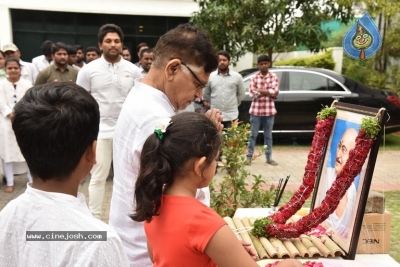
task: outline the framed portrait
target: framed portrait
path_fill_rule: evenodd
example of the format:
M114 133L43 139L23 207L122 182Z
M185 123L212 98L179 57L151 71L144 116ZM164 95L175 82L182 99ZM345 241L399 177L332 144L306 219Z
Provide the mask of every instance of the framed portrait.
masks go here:
M358 134L362 119L367 116L372 117L377 117L381 128L379 133L360 172L357 176L334 212L323 222L323 226L331 233L331 237L341 248L345 253L345 258L350 259L354 259L356 253L358 241L365 209L374 169L380 142L383 132L384 124L387 119L387 114L385 109L378 109L338 102L334 102L337 112L334 124L325 152L324 161L320 167L319 174L316 180L314 192L311 205L311 209L317 208L325 197L327 192L347 161L352 161L349 157L349 151L355 147L355 140Z

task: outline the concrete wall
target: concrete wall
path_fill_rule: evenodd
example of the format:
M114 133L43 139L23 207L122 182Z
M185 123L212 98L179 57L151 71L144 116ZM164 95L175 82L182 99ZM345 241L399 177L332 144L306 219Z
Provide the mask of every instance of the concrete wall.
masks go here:
M114 0L110 1L102 0L71 0L67 1L59 0L0 0L0 45L2 45L13 41L12 32L11 18L9 10L14 9L39 10L48 11L73 12L82 13L114 14L127 15L145 15L160 16L183 17L191 17L192 13L199 10L198 4L191 0Z
M325 51L322 51L318 53L314 53L307 51L292 51L294 52L282 53L274 53L272 57L273 61L286 60L292 59L295 58L306 58L325 53ZM333 47L332 50L332 56L335 63L335 67L334 71L341 73L342 68L343 56L343 48L341 47Z
M314 56L319 54L323 54L324 51L318 53L314 53L307 51L292 51L294 52L280 53L273 53L272 58L273 62L281 60L287 60L295 58L306 58ZM246 69L251 68L256 64L257 56L251 53L247 53L246 55L240 58L236 66L232 68L236 71L240 71ZM342 68L343 56L343 47L332 47L332 55L335 65L334 71L341 73Z

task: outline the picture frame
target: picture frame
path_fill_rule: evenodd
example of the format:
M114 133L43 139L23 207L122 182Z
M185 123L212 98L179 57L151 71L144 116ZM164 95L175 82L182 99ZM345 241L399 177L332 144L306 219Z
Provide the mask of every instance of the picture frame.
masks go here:
M322 224L330 232L332 240L338 244L345 253L344 258L354 260L356 254L364 213L372 178L381 139L384 132L384 125L388 118L387 113L385 109L372 108L334 101L332 105L336 108L337 112L334 124L325 152L324 159L316 179L314 191L311 203L311 210L319 206L326 195L327 191L346 162L348 157L348 153L355 145L355 138L357 135L363 118L367 116L373 117L377 117L381 128L365 162L360 173L356 178L340 202L335 212L328 217Z

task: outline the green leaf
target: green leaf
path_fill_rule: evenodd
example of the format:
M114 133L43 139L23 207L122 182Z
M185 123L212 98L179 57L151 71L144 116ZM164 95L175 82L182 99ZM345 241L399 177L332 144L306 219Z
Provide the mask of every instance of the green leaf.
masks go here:
M251 231L252 234L257 237L261 237L263 236L268 237L268 236L265 229L266 226L274 223L275 222L271 219L266 217L260 219L256 219L254 223L253 228Z
M371 117L367 116L369 117L366 117L362 118L362 123L361 121L360 129L363 129L368 137L371 138L376 139L377 135L378 135L380 130L381 130L381 127L377 118Z
M257 53L266 53L271 54L282 50L293 49L300 45L304 45L311 51L320 51L323 47L322 43L328 39L328 32L321 29L321 23L330 19L339 19L345 23L353 18L352 9L352 4L348 2L338 3L339 0L322 0L318 1L308 0L297 1L293 0L223 0L199 0L199 11L194 13L191 22L197 26L207 31L216 49L223 49L231 53L232 64L248 52Z
M318 119L323 120L331 116L335 117L337 112L336 109L337 108L325 106L321 111L317 113L317 117Z

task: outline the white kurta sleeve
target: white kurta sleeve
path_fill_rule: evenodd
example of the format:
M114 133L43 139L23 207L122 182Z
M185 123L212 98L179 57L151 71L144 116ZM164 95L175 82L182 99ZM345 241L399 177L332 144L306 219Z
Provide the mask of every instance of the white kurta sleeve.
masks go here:
M8 114L12 113L12 109L7 105L7 99L5 94L5 90L6 88L4 86L0 85L0 115L4 117L7 117Z

